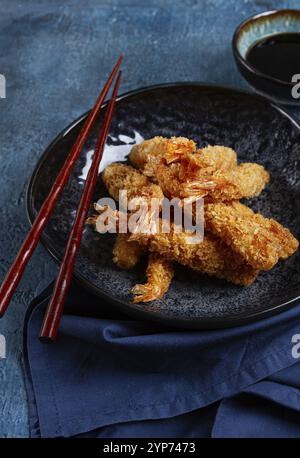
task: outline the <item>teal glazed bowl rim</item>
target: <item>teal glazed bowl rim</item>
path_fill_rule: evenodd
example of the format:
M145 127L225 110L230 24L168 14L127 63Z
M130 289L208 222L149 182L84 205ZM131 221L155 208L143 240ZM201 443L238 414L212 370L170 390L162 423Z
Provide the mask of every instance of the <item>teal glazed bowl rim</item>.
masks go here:
M262 72L248 62L243 56L240 51L239 45L242 38L246 34L251 30L256 22L262 22L268 17L276 19L277 18L281 18L285 16L295 16L300 23L300 10L296 9L282 9L278 10L271 10L260 13L249 17L240 24L235 30L232 40L232 46L233 52L235 59L251 73L267 81L270 81L288 87L292 87L295 83L279 79ZM285 32L286 30L283 26L282 30L278 31L275 30L265 34L264 37L269 36ZM248 50L250 46L256 42L257 40L254 39L247 49ZM298 32L296 33L300 33L300 26Z

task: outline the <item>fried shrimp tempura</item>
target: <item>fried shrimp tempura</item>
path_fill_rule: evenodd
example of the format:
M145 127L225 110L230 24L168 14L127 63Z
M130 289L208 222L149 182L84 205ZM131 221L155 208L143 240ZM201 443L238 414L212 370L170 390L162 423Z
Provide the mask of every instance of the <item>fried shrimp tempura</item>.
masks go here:
M246 207L239 203L231 204L216 203L205 206L205 222L209 231L222 238L225 242L249 264L254 268L260 270L269 270L273 268L280 258L286 258L295 252L298 247L298 242L288 230L275 221L263 217L262 215L256 214Z
M203 176L210 176L218 170L230 170L237 166L237 155L235 151L229 147L219 146L212 146L210 145L204 148L199 149L194 153L188 153L181 157L180 160L181 165L179 177L181 180L197 178L199 173Z
M116 241L113 250L113 261L116 265L122 269L126 269L127 270L133 268L139 261L142 256L145 252L145 248L136 242L132 242L128 241L130 234L124 233L118 233Z
M223 146L215 145L209 145L197 151L197 155L194 155L194 159L199 167L207 169L210 168L215 171L220 169L221 170L229 170L237 165L237 154L232 148Z
M154 139L148 140L139 145L134 146L129 158L135 166L141 169L145 175L152 177L161 187L165 195L170 198L177 197L181 199L191 197L199 198L205 196L214 200L229 201L258 196L269 180L269 175L262 165L251 163L243 163L237 166L237 155L231 148L220 146L210 146L196 151L194 141L190 145L188 139L178 138L164 139L160 137L154 137Z
M118 163L110 164L103 173L103 180L110 194L115 200L119 200L119 192L123 190L127 191L127 199L137 202L138 211L144 209L143 202L147 203L145 211L135 215L131 206L129 214L120 212L108 207L94 206L103 218L95 216L88 219L98 232L103 233L103 224L114 224L119 232L113 252L114 262L122 268L131 268L137 263L143 253L148 252L147 282L143 285L138 284L132 290L135 302L148 302L162 297L168 289L174 274L172 265L174 261L200 272L243 286L252 284L260 270L269 270L281 259L285 259L293 254L298 248L299 244L290 231L273 219L268 219L239 202L240 199L258 196L269 181L269 175L262 165L254 163L237 163L237 153L232 149L222 146L208 146L198 150L195 142L183 137L173 137L169 139L161 137L155 137L132 148L129 158L134 167ZM205 196L205 234L202 241L196 233L184 232L171 221L170 232L164 232L163 220L159 218L152 225L154 213L152 198L156 199L157 218L162 207L164 195L170 199L177 198L193 202ZM123 224L131 233L123 234Z
M110 194L117 200L119 199L119 190L127 190L128 200L135 198L144 198L149 199L154 198L162 200L164 196L159 186L149 182L147 178L131 166L115 163L107 167L103 174L103 180ZM155 255L149 255L148 267L146 273L148 281L145 285L136 285L134 292L135 295L134 302L146 302L160 298L167 292L173 276L173 270L172 263L163 259L159 254ZM113 251L114 256L113 261L120 267L124 269L129 269L135 266L146 250L145 246L133 241L129 241L130 234L118 234Z
M155 178L156 170L162 159L168 165L180 161L189 169L184 172L188 175L195 171L200 169L208 175L218 170L228 170L237 165L237 156L235 151L230 148L222 146L208 146L202 149L197 149L194 142L184 137L172 137L169 139L161 137L154 137L153 139L147 140L133 147L130 153L129 158L132 164L146 175ZM179 177L183 180L185 176Z
M160 254L154 253L149 253L147 270L146 271L147 283L143 284L138 284L133 287L131 291L134 296L134 303L145 302L149 302L154 300L161 299L168 290L174 275L174 270L172 262L168 260L163 258ZM138 243L133 241L132 243Z
M155 233L133 232L129 238L130 243L135 242L145 247L151 252L156 253L166 260L178 262L197 271L223 279L238 285L246 286L252 284L259 272L244 261L245 260L235 252L219 238L212 234L207 233L204 237L203 241L195 243L191 241L191 237L195 236L186 232L176 232L172 224L170 233L159 232ZM97 215L90 220L97 232ZM117 221L121 212L110 210ZM98 212L107 211L107 208L98 208ZM160 228L162 223L160 220Z
M242 163L227 173L223 173L218 171L214 174L213 180L223 182L223 186L219 186L217 185L215 190L212 194L212 197L216 200L228 201L231 200L237 200L243 198L255 197L259 195L269 181L270 177L268 172L261 165L254 163Z
M179 177L183 175L182 167L177 164L171 164L171 166L161 163L156 170L156 178L157 182L161 187L165 195L172 197L186 198L192 196L209 198L213 200L227 201L236 200L258 196L264 188L269 180L269 175L261 165L253 163L243 163L229 170L218 170L210 175L200 171L189 180L187 178L183 181Z
M245 205L237 201L232 203L231 205L238 210L240 214L247 218L252 218L259 224L267 229L275 242L277 243L277 247L278 253L280 259L285 259L294 254L297 250L299 246L299 242L287 228L283 226L275 220L271 218L265 218L261 213L256 213L251 209Z
M147 171L145 174L152 177L155 172L156 165L163 156L166 159L167 163L173 162L175 157L177 158L190 152L196 151L196 143L184 137L172 137L169 139L159 136L157 136L151 139L146 140L139 144L134 146L131 151L129 157L130 162L137 168L145 172L145 167L147 167Z
M157 185L150 183L147 177L132 167L128 165L120 163L113 163L104 170L102 177L104 183L109 193L115 200L119 201L119 191L123 190L127 191L127 196L128 200L140 197L158 198L161 199L164 197L161 189Z
M130 239L142 244L147 244L148 249L152 252L159 253L167 259L178 262L197 271L223 279L238 285L251 285L259 272L249 265L239 256L234 252L220 239L210 234L206 234L202 242L196 243L189 243L189 235L186 233L176 233L173 231L170 233L162 233L150 234L137 233L132 235Z

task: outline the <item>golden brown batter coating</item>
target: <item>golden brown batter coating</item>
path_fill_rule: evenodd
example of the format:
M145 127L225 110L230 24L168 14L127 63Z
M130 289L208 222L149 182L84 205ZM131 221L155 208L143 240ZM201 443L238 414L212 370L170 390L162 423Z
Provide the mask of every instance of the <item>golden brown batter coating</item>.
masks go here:
M288 230L273 220L269 220L261 215L252 213L252 211L241 204L227 205L223 203L208 204L205 208L205 223L208 230L218 236L247 262L256 269L263 270L268 270L274 267L280 258L293 254L298 247L298 242ZM285 242L281 243L285 237Z
M164 258L159 254L155 253L149 253L147 270L146 271L147 283L143 284L138 284L133 287L131 291L134 295L134 303L143 302L149 302L154 300L161 299L168 290L174 275L174 270L172 261L170 261ZM136 242L130 242L133 243L138 243Z
M173 137L169 139L161 137L155 137L133 147L129 157L131 162L136 168L123 164L114 163L107 167L103 174L103 180L110 194L115 200L119 200L119 190L126 190L128 200L135 198L146 198L147 202L156 197L160 203L164 197L196 200L205 196L205 235L203 241L196 240L194 235L184 232L176 232L174 224L171 224L171 232L167 233L160 231L144 233L138 230L136 224L131 228L132 234L119 234L114 249L114 260L121 268L132 268L144 252L149 252L146 285L136 285L132 290L135 296L134 302L146 302L162 297L169 287L173 276L172 262L176 261L197 271L223 279L238 285L249 285L254 281L260 270L269 270L281 259L285 259L298 249L298 242L289 231L273 219L265 218L239 202L241 198L258 196L269 181L269 175L262 165L251 163L242 163L238 165L236 152L230 148L222 146L210 146L197 150L195 142L183 137ZM143 226L141 222L148 223L152 213L146 211L141 218L139 227ZM97 231L97 216L88 219ZM118 222L119 212L111 210L114 219ZM99 224L98 231L102 231Z
M120 233L117 236L115 244L113 250L113 260L121 269L125 269L127 270L133 268L139 261L142 256L145 252L145 248L136 242L130 242L128 241L130 234Z
M151 169L152 163L154 168L156 163L159 162L162 157L166 158L168 163L173 161L174 157L180 157L190 152L196 152L196 143L184 137L172 137L169 139L159 136L157 136L151 139L146 140L140 144L133 146L129 156L129 160L135 167L143 171L147 165L148 169L146 175L152 176Z
M269 175L261 165L253 163L245 163L228 170L218 170L210 175L206 173L205 168L203 173L199 170L188 176L185 171L183 172L183 165L176 163L168 165L162 161L156 168L155 179L162 189L165 195L170 198L174 197L185 198L194 196L197 197L206 197L215 200L225 201L238 200L242 198L249 198L259 195L269 180ZM183 175L186 178L182 179Z
M229 201L252 197L259 195L269 180L269 175L262 165L251 163L244 163L237 165L237 155L231 148L220 146L210 146L196 151L194 142L189 144L189 140L181 137L177 138L165 139L161 137L155 137L138 145L134 146L129 158L135 166L141 169L145 175L153 178L161 187L165 195L170 198L177 197L181 198L192 197L198 198L206 196L213 200Z
M230 204L235 208L246 218L254 219L257 223L266 228L269 232L273 239L274 243L277 243L277 247L279 258L285 259L294 254L297 250L299 246L299 242L298 241L289 230L289 229L283 226L275 220L271 218L265 218L262 214L256 213L251 209L245 205L237 201Z
M183 232L177 233L173 230L169 233L160 233L152 234L134 233L130 239L142 244L146 245L151 252L158 253L167 259L176 261L195 270L226 280L235 284L245 286L251 284L256 278L258 271L249 265L238 255L220 239L210 234L206 234L202 242L194 243L190 243L190 235Z
M194 153L188 153L181 157L178 167L178 177L180 181L185 182L189 181L192 182L206 180L211 180L211 177L218 171L228 171L237 167L237 156L235 151L230 148L221 146L209 146L198 150Z
M110 195L117 201L119 200L119 191L127 191L127 197L128 201L136 198L143 197L147 199L156 198L160 200L164 198L163 192L159 186L150 182L147 177L137 170L128 165L120 163L113 163L104 170L102 177L104 183Z
M118 196L119 190L128 188L131 189L131 196L137 196L141 191L140 184L140 173L131 167L123 164L112 164L105 170L105 183L114 196ZM192 263L191 267L206 273L222 278L227 278L235 283L243 284L244 280L238 277L243 277L240 272L236 272L235 267L228 272L226 272L227 267L229 264L224 265L224 249L223 244L217 244L214 240L213 245L214 250L210 253L211 259L203 252L204 257L208 260L204 263L198 260L194 262L192 259L193 257L189 252L186 259L190 259ZM186 234L178 234L177 241L181 247L184 242L184 248L182 251L182 257L184 249L188 252L192 251L194 252L193 244L186 243ZM175 256L175 260L181 262L185 265L189 265L187 261L183 260L183 263L179 258ZM245 284L249 283L248 274L249 269L248 269L245 276L246 277ZM256 275L256 273L251 272L250 277L250 282ZM162 234L161 242L170 234ZM157 237L154 241L159 240L161 234L156 234ZM204 249L210 242L210 238L204 245ZM232 250L226 249L226 255ZM230 253L230 258L234 258L233 253ZM152 184L151 184L150 188L157 186ZM217 253L219 248L222 253ZM175 233L172 238L176 237ZM159 252L158 248L155 252ZM176 250L176 245L173 249ZM239 259L238 264L241 264ZM161 254L164 255L163 251Z
M149 182L147 178L131 166L115 163L107 167L103 174L103 180L110 194L118 201L120 190L127 190L128 200L139 197L147 199L155 198L160 200L164 197L160 187ZM148 266L146 273L148 281L145 285L136 285L134 302L146 302L160 298L167 292L173 276L173 271L172 262L161 259L161 255L149 255ZM118 234L113 251L113 260L120 268L127 269L134 267L146 251L146 247L133 241L128 241L130 234Z
M177 232L171 223L171 231L167 233L160 232L154 233L144 233L139 231L133 232L129 238L129 243L136 242L142 246L147 248L150 252L156 253L166 260L178 262L195 270L210 275L216 276L217 278L224 279L235 284L245 286L253 283L259 271L249 265L247 262L220 239L214 235L208 233L204 236L203 241L195 240L195 235L184 232ZM97 216L95 216L89 220L97 232ZM117 222L121 212L110 210ZM98 208L99 214L103 211L107 211L107 207L102 209Z

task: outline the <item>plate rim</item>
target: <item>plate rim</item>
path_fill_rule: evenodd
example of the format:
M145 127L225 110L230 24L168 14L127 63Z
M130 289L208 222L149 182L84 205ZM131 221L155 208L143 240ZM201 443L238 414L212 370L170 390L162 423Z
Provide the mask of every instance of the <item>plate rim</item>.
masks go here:
M142 309L135 305L119 299L114 298L96 286L78 272L75 265L73 275L73 279L100 298L110 303L128 315L148 321L152 321L169 327L199 330L218 329L239 326L248 324L290 309L296 301L300 300L300 295L288 297L283 303L271 305L267 305L260 310L247 313L245 311L233 316L224 317L189 319L174 317L167 317L158 313L153 313ZM117 103L127 98L143 93L159 89L165 89L175 87L189 87L206 88L221 90L249 96L262 102L272 107L289 120L300 133L300 122L296 116L286 111L284 107L269 100L265 97L259 94L242 89L229 86L197 81L181 81L146 86L128 91L119 95L117 99ZM63 129L56 136L44 150L42 154L39 158L33 170L26 188L25 201L27 218L31 227L35 218L33 206L33 188L41 170L55 144L68 134L74 127L85 119L90 111L90 109L71 122ZM53 245L51 241L43 231L40 241L43 247L58 264L62 262L62 257ZM107 100L100 109L102 110L107 106L108 102Z

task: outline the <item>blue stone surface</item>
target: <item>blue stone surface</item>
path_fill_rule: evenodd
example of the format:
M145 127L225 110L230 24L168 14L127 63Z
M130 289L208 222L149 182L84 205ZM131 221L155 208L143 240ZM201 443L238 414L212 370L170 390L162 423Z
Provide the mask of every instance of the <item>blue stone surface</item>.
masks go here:
M235 27L248 16L265 10L299 7L299 1L239 0L98 0L73 1L69 6L57 0L24 1L2 0L0 20L0 73L6 77L6 98L0 98L0 155L2 164L0 206L0 278L3 278L29 227L26 216L24 199L27 183L38 159L48 144L68 123L91 107L102 84L120 52L124 53L124 72L122 91L157 83L176 81L200 81L249 89L236 69L231 50L231 40ZM42 247L38 247L28 267L7 314L0 322L0 333L6 337L6 359L0 359L0 437L28 437L27 403L22 368L22 329L25 310L30 301L55 277L57 266Z

